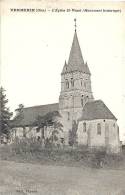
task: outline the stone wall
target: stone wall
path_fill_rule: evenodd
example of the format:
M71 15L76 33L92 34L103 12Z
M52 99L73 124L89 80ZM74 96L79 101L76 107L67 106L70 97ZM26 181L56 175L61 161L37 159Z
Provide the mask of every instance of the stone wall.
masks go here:
M67 109L67 113L69 109L69 113L71 110L72 109L74 109L74 112L81 108L82 109L85 104L88 100L92 100L93 98L91 87L91 84L90 75L82 73L78 71L74 72L68 73L62 75L61 78L61 90L59 100L59 110L62 111ZM68 83L68 88L67 85L67 81ZM72 84L73 81L73 86ZM83 104L82 102L83 100Z
M21 127L15 127L17 128L13 128L12 131L12 137L13 141L16 137L20 139L21 139L26 136L27 138L36 137L36 127L23 127L25 128Z
M120 148L120 142L119 137L118 126L115 120L111 120L107 119L106 120L100 119L96 120L86 121L80 121L78 127L77 136L78 134L78 144L81 145L86 145L89 147L106 147L108 152L119 152ZM99 123L101 127L101 134L100 131L99 133L97 127ZM83 124L86 123L86 131L84 131Z
M74 71L76 72L72 72L64 74L61 75L61 90L59 100L59 111L62 117L61 121L63 125L63 128L65 136L65 141L67 145L68 143L68 133L72 128L72 124L73 120L77 120L81 115L83 108L86 102L93 99L93 97L91 89L91 83L90 76L89 74L85 74L78 71ZM69 86L67 89L66 82L68 82ZM72 86L72 82L73 80L74 84Z

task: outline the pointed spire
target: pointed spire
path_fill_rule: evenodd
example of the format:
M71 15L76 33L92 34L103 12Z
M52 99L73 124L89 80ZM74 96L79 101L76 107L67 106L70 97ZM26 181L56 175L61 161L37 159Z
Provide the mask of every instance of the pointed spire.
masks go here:
M68 62L68 67L69 65L71 70L72 68L72 71L77 71L75 70L81 71L85 73L90 74L90 72L88 66L89 65L85 65L84 62L82 55L81 49L79 43L76 30L76 19L74 19L75 23L75 31L73 40L71 49Z
M65 59L64 68L63 70L66 72L67 70L67 64Z
M64 66L61 74L66 74L64 73L70 72L70 69L66 61L65 59L65 61Z
M89 74L90 72L89 67L86 61L85 66L86 70Z
M81 49L79 43L77 35L76 26L77 28L76 22L76 18L74 19L75 25L75 29L74 36L71 48L69 58L68 63L67 65L66 60L63 68L62 74L69 72L69 73L75 71L79 71L87 74L91 74L88 66L86 62L85 64L82 56L82 54Z
M68 62L68 65L76 66L80 65L84 63L80 47L77 35L77 32L75 31L73 40L71 49Z

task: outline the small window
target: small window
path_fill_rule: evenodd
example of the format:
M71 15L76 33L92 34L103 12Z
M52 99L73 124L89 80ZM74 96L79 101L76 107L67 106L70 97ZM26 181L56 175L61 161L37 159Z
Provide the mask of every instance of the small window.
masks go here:
M115 128L115 122L113 125L113 128Z
M37 141L40 141L40 136L38 136L37 139Z
M71 80L71 86L74 87L74 81L72 77Z
M82 79L81 81L81 87L82 85Z
M36 133L39 133L40 132L40 128L38 128L40 127L36 128Z
M70 113L68 111L68 120L70 120Z
M27 129L23 128L23 137L26 137L26 130Z
M97 125L97 134L100 135L101 135L101 124L99 122Z
M86 123L84 121L83 126L83 132L86 132Z
M82 94L81 99L81 104L83 108L84 102L84 96Z
M66 82L66 88L69 88L69 83L67 79Z

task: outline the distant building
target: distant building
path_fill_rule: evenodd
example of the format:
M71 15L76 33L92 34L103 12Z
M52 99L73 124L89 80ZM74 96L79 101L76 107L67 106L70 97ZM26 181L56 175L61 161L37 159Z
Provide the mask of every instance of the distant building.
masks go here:
M89 147L106 147L110 151L115 152L119 152L120 148L119 133L119 128L117 124L117 120L116 118L107 107L101 100L94 100L91 85L91 74L87 62L84 62L77 35L76 27L75 31L72 45L69 57L68 63L65 61L63 69L61 75L61 90L59 98L59 103L51 104L47 105L37 106L27 108L23 108L23 117L15 126L15 131L17 136L23 136L24 128L27 129L28 135L36 136L36 127L30 131L31 127L30 126L36 118L39 115L43 116L49 112L55 111L59 111L62 117L61 122L63 125L63 134L66 146L69 142L69 131L71 131L73 122L74 120L78 124L77 135L77 141L79 145L85 145Z

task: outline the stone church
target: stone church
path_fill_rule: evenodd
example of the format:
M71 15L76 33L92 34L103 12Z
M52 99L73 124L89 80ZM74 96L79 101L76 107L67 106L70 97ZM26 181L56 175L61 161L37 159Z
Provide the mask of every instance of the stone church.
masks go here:
M91 85L91 74L87 62L84 61L80 47L76 29L75 26L75 30L72 44L69 57L68 62L65 61L61 74L61 89L59 97L59 103L30 107L23 108L23 119L19 123L15 125L16 135L22 136L22 132L24 128L30 133L31 133L30 129L30 125L35 119L38 115L43 116L49 112L55 111L59 111L61 118L61 122L63 125L63 135L66 146L69 142L69 131L72 130L73 120L78 124L77 129L77 140L79 145L84 145L90 147L105 147L109 149L114 152L119 152L120 148L119 133L119 128L117 124L117 119L104 103L102 100L94 100ZM35 126L33 131L32 129L32 135L35 136Z

